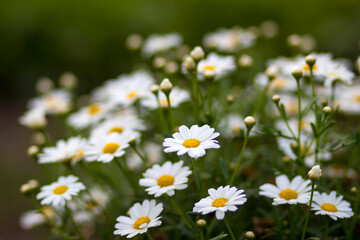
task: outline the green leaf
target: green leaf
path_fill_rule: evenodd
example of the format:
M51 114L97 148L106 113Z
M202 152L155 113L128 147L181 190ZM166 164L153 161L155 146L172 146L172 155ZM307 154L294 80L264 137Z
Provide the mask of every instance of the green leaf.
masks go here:
M326 131L326 130L330 128L336 124L336 121L333 120L329 122L320 130L319 135L320 135Z
M226 238L228 235L229 234L226 234L223 232L221 233L217 236L213 238L209 239L210 240L217 240Z
M313 124L315 123L310 123L311 125L312 130L314 134L314 137L317 137L318 135L317 127Z

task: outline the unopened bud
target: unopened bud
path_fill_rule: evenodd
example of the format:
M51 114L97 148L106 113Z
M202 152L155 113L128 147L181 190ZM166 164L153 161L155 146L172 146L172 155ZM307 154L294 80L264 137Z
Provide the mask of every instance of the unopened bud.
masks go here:
M43 94L48 92L54 88L54 84L52 80L50 78L46 77L42 77L37 80L35 88L37 92Z
M27 194L35 190L39 187L39 182L37 180L33 179L31 180L30 180L26 183L21 186L20 188L20 192L24 194Z
M287 156L283 156L282 159L283 162L289 162L292 160Z
M291 47L299 47L301 43L301 38L300 36L296 34L294 34L290 35L287 39L287 44Z
M137 34L132 34L128 36L126 40L126 47L130 50L136 50L140 49L141 45L142 45L143 39L141 35Z
M278 24L275 22L271 20L267 20L262 23L261 23L260 27L262 32L264 36L264 37L268 38L272 38L277 35L279 31Z
M325 107L328 105L328 99L326 98L322 98L321 101L322 106Z
M235 99L234 95L230 94L229 93L226 97L226 101L230 104L232 104L233 103Z
M272 97L272 101L277 104L278 104L280 100L280 96L278 95L273 95Z
M130 146L133 147L136 145L137 139L136 137L131 137L131 138L128 143L129 143Z
M160 90L166 94L169 94L171 91L173 87L173 85L168 78L166 78L161 82L160 86Z
M256 123L255 117L254 119L252 116L249 116L245 118L244 121L245 124L249 132L251 130L252 128Z
M298 143L296 142L292 142L290 145L291 149L295 152L297 152L299 147Z
M160 69L164 67L166 63L166 59L163 57L156 57L153 62L153 66L158 69Z
M166 62L164 71L168 74L174 74L178 72L179 68L179 64L177 62L173 61L167 63Z
M313 181L319 180L322 174L322 171L319 165L315 165L315 167L314 165L308 173L308 177Z
M202 228L206 226L207 222L203 219L200 219L196 222L198 227Z
M150 87L150 90L153 94L157 95L160 87L158 86L160 85L155 84Z
M44 144L46 140L46 138L43 133L39 132L37 132L32 135L32 139L35 144L40 145Z
M306 60L306 64L310 66L311 68L316 62L316 57L313 55L309 55L304 59Z
M357 188L356 187L352 187L350 190L352 191L350 192L356 193L357 192Z
M273 66L271 66L267 68L265 74L266 72L266 75L269 79L270 81L276 78L277 74L278 74L278 70L277 67Z
M186 56L183 62L183 64L182 64L186 71L191 72L195 70L196 66L196 64L194 60L191 56Z
M27 154L32 157L35 157L39 152L39 148L35 145L30 146L27 150Z
M78 79L77 78L73 73L69 72L66 72L62 74L59 79L59 85L63 88L71 90L77 87L78 83Z
M246 54L244 54L239 58L238 62L239 66L243 68L248 68L252 66L253 65L253 61L252 57Z
M332 111L331 107L327 106L325 106L322 111L323 111L324 114L327 115L331 113Z
M302 70L301 68L295 68L294 70L293 68L292 74L295 79L299 81L301 79L302 75L303 75Z
M255 233L251 231L247 231L245 234L245 238L248 239L254 239L255 237Z
M200 46L195 47L190 53L190 55L195 61L199 61L204 58L205 54L203 50Z

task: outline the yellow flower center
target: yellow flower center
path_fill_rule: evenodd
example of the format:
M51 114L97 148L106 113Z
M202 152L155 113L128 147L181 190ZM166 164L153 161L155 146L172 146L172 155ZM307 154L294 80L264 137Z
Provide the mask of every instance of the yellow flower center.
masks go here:
M195 148L199 146L200 145L200 141L196 139L192 138L191 138L189 139L188 139L183 142L183 146L187 148Z
M355 101L360 103L360 94L356 94L358 95L355 95Z
M167 107L168 106L168 102L167 99L164 99L160 100L160 105L164 107ZM170 103L172 103L171 99L170 98Z
M140 230L146 227L150 222L150 218L146 217L141 217L139 218L134 222L133 227L135 229Z
M138 95L138 91L134 90L134 91L129 92L127 96L128 99L132 99L136 97Z
M103 153L106 154L114 154L119 147L119 144L115 143L109 143L105 145L103 149Z
M329 203L325 203L321 205L321 208L326 211L331 212L337 212L337 207L333 204Z
M329 77L334 77L335 78L339 77L339 74L337 73L331 73L330 72Z
M53 110L51 109L56 109L58 101L57 101L56 97L52 96L49 96L45 98L45 101L48 109Z
M297 192L291 189L286 189L282 191L281 191L279 195L282 198L288 201L293 199L297 199L298 195Z
M114 132L121 134L124 130L122 127L116 126L112 128L111 128L108 133L111 134L112 133L116 133Z
M63 185L56 187L53 191L54 194L61 195L65 193L68 189L68 187Z
M203 68L203 70L209 71L213 71L217 68L216 67L215 65L204 65Z
M300 129L303 130L307 127L307 122L303 120L300 122Z
M303 71L310 71L310 69L309 65L305 64L303 67ZM316 70L318 68L317 65L313 65L313 70Z
M90 105L88 108L88 114L91 116L95 115L99 113L101 109L99 105L93 104L94 105Z
M168 175L165 175L161 176L159 179L158 177L157 183L160 187L164 187L168 186L173 185L174 181L175 180L173 176Z
M281 89L285 87L285 80L281 78L278 78L274 79L272 84L274 88Z
M72 157L75 159L81 158L84 154L84 150L78 150L76 151L77 153Z
M212 206L215 207L219 208L220 207L224 207L225 205L228 201L228 199L224 198L217 198L219 199L215 199L212 203Z

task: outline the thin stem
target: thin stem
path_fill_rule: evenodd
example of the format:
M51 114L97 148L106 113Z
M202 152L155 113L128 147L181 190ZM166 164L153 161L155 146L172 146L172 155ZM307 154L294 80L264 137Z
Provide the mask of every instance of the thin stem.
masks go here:
M158 94L155 94L155 95L158 105L159 118L160 118L161 129L164 130L163 127L164 125L165 127L165 122L164 113L163 113L161 104Z
M194 158L191 158L192 164L193 172L195 179L197 190L200 191L201 189L201 188L198 175L197 172L197 170L196 163Z
M133 180L126 170L122 165L120 162L120 158L115 158L114 161L116 164L124 174L130 184L135 192L138 193L139 189L138 190L138 186L137 184L133 182Z
M171 133L173 130L173 121L172 112L170 98L170 93L164 95L166 95L166 96L168 107L167 111L168 115L167 113L168 118L169 130Z
M76 223L72 215L71 211L68 206L69 205L65 204L65 208L72 223L75 229L80 236L81 239L86 240L86 239Z
M212 81L208 81L207 84L207 92L208 108L209 116L212 116L212 108L213 92L213 85L212 87L213 82Z
M139 151L136 146L137 145L132 144L131 146L138 156L139 156L143 163L145 168L147 168L148 165L146 159L144 157Z
M194 103L194 107L196 117L197 115L198 122L201 118L201 112L199 108L200 104L199 99L200 94L199 91L198 81L197 77L197 73L195 72L191 78L192 86L192 92Z
M199 228L200 236L200 240L204 240L204 235L203 228L201 227Z
M287 119L286 115L281 114L281 110L280 109L279 104L276 104L276 106L280 114L286 125L288 129L292 135L294 140L297 140L297 138L295 134L289 125Z
M305 239L305 235L306 233L309 220L310 210L311 212L311 207L313 199L314 189L315 183L316 182L312 181L311 190L311 194L310 199L309 206L306 213L306 218L302 234L301 240L304 240Z
M211 222L207 230L206 236L207 240L210 236L212 232L213 228L214 228L217 221L218 220L214 217Z
M181 209L177 204L173 198L174 197L170 197L166 196L168 200L172 206L180 216L185 225L189 227L190 228L191 228L191 224L187 217L186 217L184 213Z
M251 130L249 129L248 128L245 136L245 139L240 153L239 157L237 161L237 163L234 169L234 171L230 180L229 185L231 186L233 183L238 172L238 170L239 168L244 154L245 148L247 144L249 136L249 134Z
M146 234L149 240L153 240L153 239L150 233L147 231Z
M314 101L315 111L315 124L317 128L318 130L319 128L318 109L316 98L315 86L314 79L313 70L313 66L310 66L310 80L312 88L312 92ZM315 155L315 164L318 164L318 155L320 143L320 139L319 136L316 136L316 140Z
M224 218L225 224L226 226L230 235L232 240L236 240L236 239L233 233L228 221L226 217Z
M298 102L298 147L299 145L298 156L299 160L301 160L301 154L302 156L301 147L301 123L302 119L301 102L301 92L300 83L300 79L297 79L296 82L297 82L297 86Z

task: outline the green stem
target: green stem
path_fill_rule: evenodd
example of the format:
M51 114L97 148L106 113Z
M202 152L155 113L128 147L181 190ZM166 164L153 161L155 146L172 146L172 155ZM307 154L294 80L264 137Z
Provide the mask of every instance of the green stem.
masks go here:
M208 239L210 236L212 232L213 228L214 228L217 221L218 220L214 217L211 222L208 229L207 228L206 238Z
M191 228L191 224L187 217L186 217L184 213L174 200L173 197L170 197L166 196L168 200L172 206L176 211L181 218L183 222L187 227Z
M238 172L238 170L240 166L244 153L248 140L250 131L248 128L245 136L245 139L240 153L239 157L237 161L237 163L234 169L234 171L230 180L229 184L230 186L234 184L233 183Z
M139 191L138 186L133 180L129 174L126 170L122 165L120 161L120 158L115 158L114 161L116 164L124 174L130 184L135 192L138 193Z
M149 167L148 166L146 159L144 157L139 151L136 146L137 145L131 145L131 146L138 156L139 156L143 163L145 168Z
M192 164L193 172L195 179L197 189L200 193L201 188L198 175L197 173L197 169L195 159L193 158L191 158Z
M173 130L173 121L172 112L170 98L170 93L166 94L165 93L166 97L168 106L167 112L169 128L169 132L172 132Z
M213 85L212 87L213 82L212 81L208 81L207 86L207 94L208 106L208 110L209 116L212 116L212 108L213 92Z
M153 240L153 239L150 233L147 231L146 234L149 240Z
M313 70L313 66L310 66L310 82L311 82L313 98L314 102L315 110L315 124L317 128L318 130L319 128L318 109L318 107L316 99L315 85L314 80ZM315 164L318 164L318 154L319 150L320 142L319 136L316 136L316 140L315 157Z
M230 235L232 240L236 240L236 239L233 233L228 221L226 217L224 218L225 224L226 226Z
M280 109L279 104L276 104L276 106L280 114L286 125L288 129L292 135L294 140L298 141L297 140L297 138L295 134L289 125L287 120L287 116L282 114L282 111Z
M72 215L71 211L68 206L69 205L65 204L65 208L72 223L75 229L79 235L80 237L80 239L86 240L86 239L76 223Z
M311 207L313 199L314 189L315 183L316 182L312 181L311 190L311 194L310 199L309 206L306 213L306 218L302 234L301 240L304 240L305 239L305 235L306 233L309 220L310 210L311 212Z
M298 147L299 145L298 156L299 160L301 160L301 154L302 156L301 147L301 123L302 119L301 102L301 93L300 82L300 78L298 81L298 79L296 80L297 84L298 105Z
M200 240L204 240L204 235L203 228L201 227L199 228L200 236Z

